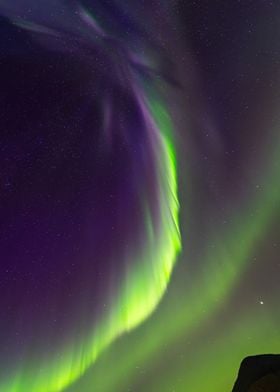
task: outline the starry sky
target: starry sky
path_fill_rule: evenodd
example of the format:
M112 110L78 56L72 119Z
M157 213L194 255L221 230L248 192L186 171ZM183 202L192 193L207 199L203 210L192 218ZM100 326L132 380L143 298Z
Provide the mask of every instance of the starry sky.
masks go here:
M144 1L70 0L0 0L0 164L0 392L140 392L231 391L241 361L246 355L280 352L279 278L280 150L280 95L280 4L276 1L210 1L156 0Z

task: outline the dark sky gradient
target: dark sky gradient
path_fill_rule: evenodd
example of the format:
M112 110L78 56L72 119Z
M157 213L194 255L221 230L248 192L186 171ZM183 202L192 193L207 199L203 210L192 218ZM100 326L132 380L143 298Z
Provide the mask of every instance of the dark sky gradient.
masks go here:
M141 209L137 194L143 183L151 184L147 202L152 201L156 184L153 174L153 164L142 127L143 120L129 86L122 86L117 78L117 67L106 53L107 48L89 47L67 37L58 44L64 51L49 49L24 30L11 24L7 19L2 18L0 39L1 127L1 177L1 218L0 231L1 265L0 306L2 310L0 339L1 351L1 363L17 361L28 347L36 348L36 352L52 350L67 339L70 332L78 328L81 335L90 328L93 319L101 315L111 287L121 281L123 253L132 245L137 249L141 243ZM106 135L104 128L104 106L111 107L111 134ZM145 162L140 156L145 149ZM126 134L131 127L134 133ZM2 365L3 374L8 371ZM145 167L149 164L149 174Z

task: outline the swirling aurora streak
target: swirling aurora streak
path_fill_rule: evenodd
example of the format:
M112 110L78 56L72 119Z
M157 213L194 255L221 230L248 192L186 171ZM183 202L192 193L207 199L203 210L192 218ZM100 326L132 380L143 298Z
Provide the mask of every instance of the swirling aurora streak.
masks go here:
M0 392L60 392L76 381L96 360L102 351L112 343L116 338L139 325L154 311L165 291L171 276L177 255L181 247L181 243L178 219L179 207L177 192L177 179L176 156L174 147L172 126L166 105L162 101L151 86L137 79L134 74L133 65L126 66L126 58L121 61L124 68L130 75L126 82L132 85L123 87L130 89L137 106L143 127L141 131L146 137L145 142L151 152L156 181L157 207L157 219L153 214L150 204L151 200L145 199L146 193L138 184L142 212L144 216L143 231L141 235L144 239L141 249L136 252L133 248L126 251L124 262L125 266L125 275L117 288L112 289L109 309L100 318L86 335L79 338L72 337L72 342L62 345L54 350L54 354L36 357L38 353L33 356L25 355L24 359L11 370L10 376L5 379L0 380ZM60 33L40 22L17 17L14 19L13 4L8 5L2 2L1 11L14 21L13 23L39 37L46 35L60 37ZM82 8L78 6L77 11L81 25L81 37L85 31L87 36L95 42L98 47L102 47L103 39L108 42L108 37L90 14ZM110 126L109 121L104 112L104 125ZM67 22L65 18L63 22L67 28ZM123 71L120 64L120 73ZM115 40L116 45L120 44ZM70 11L70 21L72 15Z
M56 358L50 358L44 363L40 365L37 371L34 362L26 363L8 380L0 383L0 390L5 392L59 392L63 390L80 377L96 360L102 351L117 337L137 326L147 318L155 309L166 289L179 251L181 247L178 218L179 210L179 205L177 197L176 162L174 145L172 141L172 128L171 121L165 107L158 101L151 99L147 103L143 100L141 104L148 127L156 142L155 150L156 164L160 181L159 186L160 228L156 234L148 209L146 212L146 226L147 240L144 253L138 259L133 267L129 270L120 290L112 304L110 312L85 341L61 350Z

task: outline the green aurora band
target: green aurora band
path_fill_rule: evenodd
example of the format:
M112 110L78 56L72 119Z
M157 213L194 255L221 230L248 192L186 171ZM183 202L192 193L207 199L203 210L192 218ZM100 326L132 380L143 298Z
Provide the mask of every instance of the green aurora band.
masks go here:
M95 365L92 370L78 385L66 392L87 391L94 387L96 391L109 392L122 392L132 385L137 386L135 390L149 390L149 392L169 392L173 390L177 392L195 391L220 392L231 390L240 362L244 357L253 353L277 353L280 349L279 316L271 317L271 309L261 307L257 302L247 314L245 309L240 317L225 325L221 333L216 331L215 316L230 306L231 296L246 272L250 270L250 263L262 239L273 226L276 220L280 198L280 188L278 183L280 142L277 140L271 150L258 182L262 184L253 201L244 202L236 215L236 211L229 216L231 223L227 230L217 232L209 241L203 259L202 267L191 278L186 276L186 271L178 271L183 268L183 263L179 263L167 295L156 313L139 329L124 337L113 345ZM194 335L201 332L209 327L210 342L201 346L195 339ZM181 349L189 359L178 363L178 357L170 360L168 352L177 352ZM168 365L167 374L163 377L154 376L159 369L163 370ZM195 341L194 347L184 346L188 338ZM145 369L145 379L148 384L143 384L143 375L138 369ZM105 377L106 369L110 369L110 377ZM171 285L176 280L176 288ZM277 300L274 307L278 308ZM141 388L137 389L139 381Z
M138 256L136 262L131 263L132 255L128 255L128 269L120 290L115 296L109 311L86 339L75 343L61 350L52 358L46 358L41 362L33 359L25 360L23 367L17 370L14 375L7 380L0 382L0 392L60 392L73 383L84 374L89 367L94 364L101 352L113 342L116 338L141 324L155 309L166 290L181 244L178 222L179 206L177 195L176 164L175 152L172 137L172 125L168 114L164 106L158 101L151 97L149 102L142 102L143 113L155 141L154 150L158 175L160 219L159 228L154 228L152 218L144 202L146 234L147 239L143 253Z

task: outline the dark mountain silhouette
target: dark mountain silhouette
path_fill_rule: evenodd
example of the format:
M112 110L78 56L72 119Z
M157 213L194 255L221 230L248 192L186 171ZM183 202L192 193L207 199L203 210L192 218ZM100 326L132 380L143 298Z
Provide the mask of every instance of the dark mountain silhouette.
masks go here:
M237 379L233 388L232 392L280 392L280 355L270 354L261 355L246 357L242 362L239 370Z

